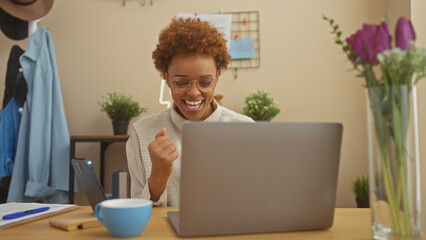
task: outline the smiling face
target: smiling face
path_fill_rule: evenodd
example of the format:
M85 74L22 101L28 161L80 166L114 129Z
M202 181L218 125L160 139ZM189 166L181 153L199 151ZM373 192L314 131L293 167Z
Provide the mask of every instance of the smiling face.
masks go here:
M217 69L215 61L213 57L209 55L201 54L195 53L197 54L178 54L173 57L168 68L168 73L166 75L168 86L170 87L173 100L177 108L177 112L183 117L188 120L204 120L211 115L214 110L212 103L214 96L214 88L220 73ZM182 89L178 90L176 85L172 81L177 77L181 77L193 80L197 80L199 81L203 79L212 77L215 81L211 83L215 85L209 90L200 91L197 85L197 82L193 81L190 85L188 91L182 91Z

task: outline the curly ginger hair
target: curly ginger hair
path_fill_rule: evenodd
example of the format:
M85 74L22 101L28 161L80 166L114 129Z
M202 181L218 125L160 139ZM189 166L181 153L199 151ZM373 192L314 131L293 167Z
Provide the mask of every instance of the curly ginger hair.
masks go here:
M216 64L217 70L226 70L230 60L230 56L227 51L226 42L224 38L224 34L220 32L208 22L192 18L174 18L168 27L162 30L159 37L159 42L152 54L152 56L156 69L160 72L162 77L165 78L169 65L173 57L178 54L185 54L198 53L210 55L214 58Z

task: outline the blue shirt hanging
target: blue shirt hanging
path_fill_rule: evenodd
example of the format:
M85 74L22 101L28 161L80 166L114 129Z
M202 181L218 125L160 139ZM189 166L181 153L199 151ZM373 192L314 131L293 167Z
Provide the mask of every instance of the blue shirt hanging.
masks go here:
M21 114L19 113L19 109L22 105L13 97L8 103L5 108L0 111L0 180L4 177L11 176L13 169L14 163L14 159L16 148L19 129L20 122L21 118Z
M20 58L20 62L23 69L23 73L28 85L27 99L23 107L23 111L19 133L14 167L7 202L34 202L65 203L67 200L69 164L69 134L63 104L55 57L54 48L49 29L41 27L35 32L30 41L28 48Z

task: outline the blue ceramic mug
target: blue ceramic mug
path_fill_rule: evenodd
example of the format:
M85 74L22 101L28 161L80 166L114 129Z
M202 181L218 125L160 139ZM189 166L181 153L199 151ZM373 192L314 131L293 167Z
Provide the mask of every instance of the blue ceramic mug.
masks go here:
M140 235L145 228L150 218L152 209L152 203L150 200L142 199L114 199L102 201L95 206L95 214L100 223L107 228L111 235L117 237L132 237Z

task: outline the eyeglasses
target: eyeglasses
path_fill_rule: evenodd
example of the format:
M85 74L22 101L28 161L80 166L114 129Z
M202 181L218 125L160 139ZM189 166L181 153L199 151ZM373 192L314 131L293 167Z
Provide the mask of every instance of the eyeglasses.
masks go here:
M184 93L188 92L191 86L192 82L195 82L199 91L204 92L209 92L213 90L215 86L216 79L211 75L205 75L207 76L202 76L197 80L192 80L185 76L175 76L171 81L172 87L175 92L180 93Z

